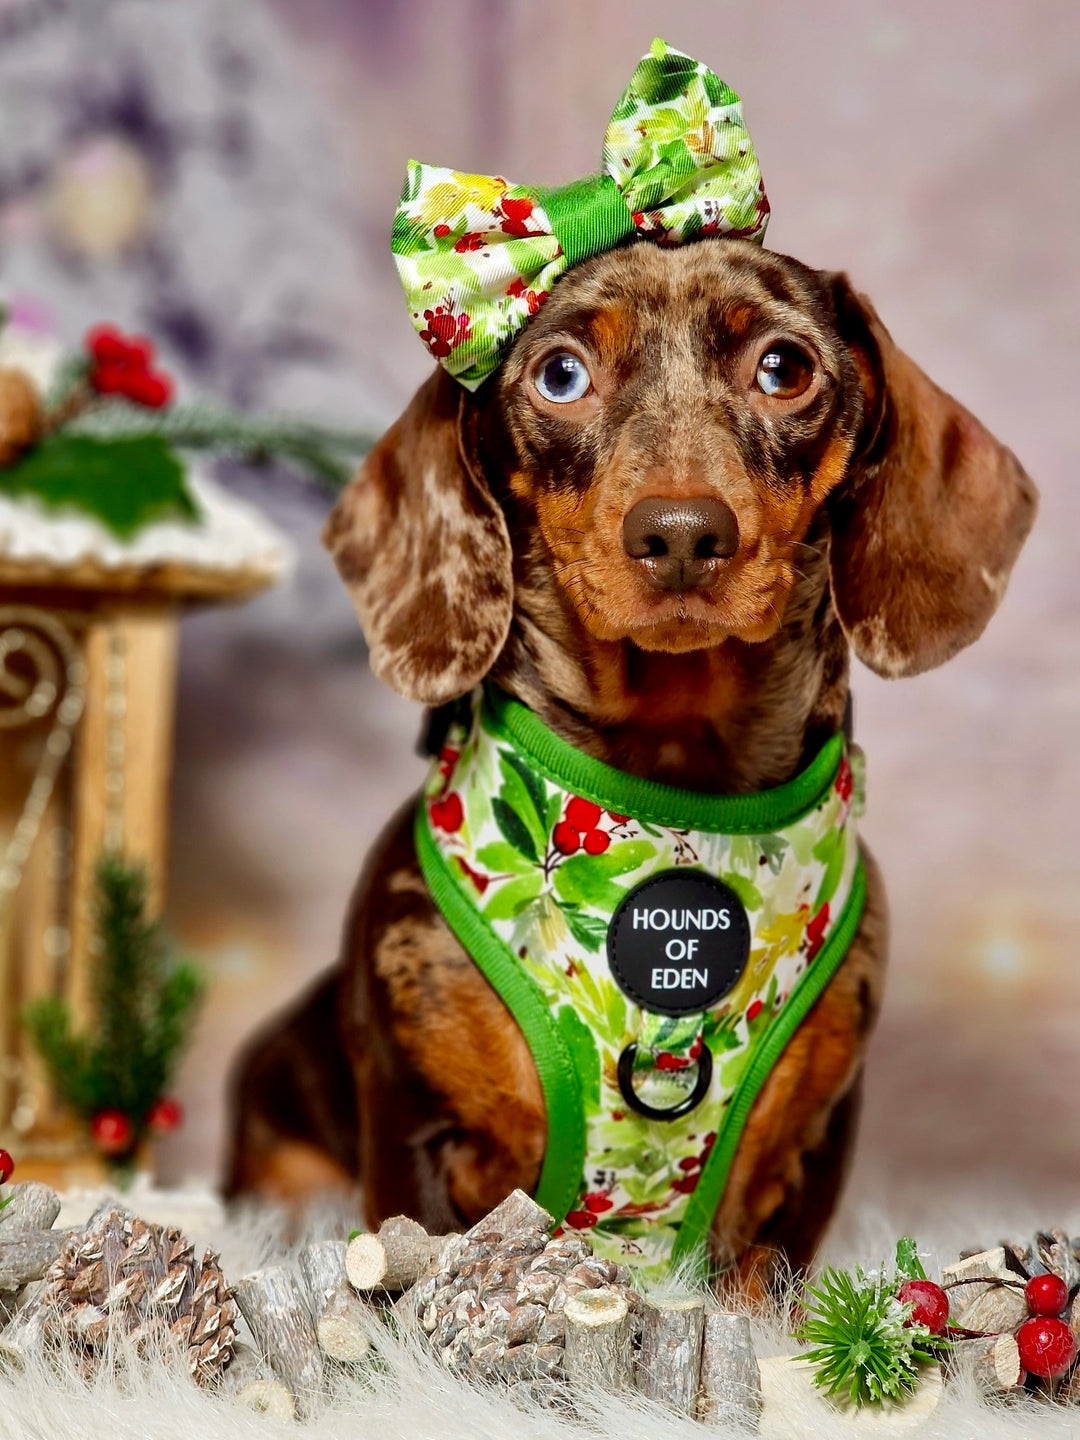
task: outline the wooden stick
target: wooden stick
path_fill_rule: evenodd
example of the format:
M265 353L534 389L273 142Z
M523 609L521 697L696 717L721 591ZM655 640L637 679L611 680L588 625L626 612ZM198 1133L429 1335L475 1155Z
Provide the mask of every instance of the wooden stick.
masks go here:
M44 1282L39 1281L28 1287L23 1296L21 1305L0 1335L0 1365L12 1370L21 1371L32 1357L43 1348L48 1309L44 1299L47 1287Z
M701 1383L697 1412L698 1418L709 1423L719 1423L757 1430L762 1405L761 1380L748 1317L728 1312L713 1311L705 1315L700 1379Z
M359 1292L369 1292L377 1289L396 1294L411 1287L437 1260L446 1238L393 1230L383 1227L378 1234L363 1234L355 1236L348 1244L345 1260L346 1275L351 1285Z
M345 1363L355 1363L365 1358L371 1350L368 1308L351 1289L346 1277L345 1260L347 1246L345 1241L322 1241L306 1246L299 1256L300 1269L308 1288L310 1308L320 1347L329 1358Z
M681 1413L690 1414L696 1402L699 1380L704 1322L704 1304L698 1296L661 1303L645 1300L644 1320L637 1375L639 1389L649 1398L656 1400Z
M276 1265L241 1278L235 1287L236 1300L250 1328L256 1344L275 1372L296 1398L302 1411L307 1408L313 1395L322 1389L324 1377L324 1367L313 1324L300 1285L290 1268Z
M565 1305L565 1367L567 1378L584 1389L616 1392L631 1388L633 1379L629 1314L626 1299L618 1292L608 1287L581 1292L569 1298Z
M316 1323L316 1333L320 1347L327 1356L340 1363L355 1364L369 1356L373 1348L367 1323L369 1313L363 1302L345 1285L328 1298Z
M1015 1337L1009 1333L955 1341L947 1362L950 1373L956 1370L968 1370L979 1389L988 1394L1008 1394L1022 1387L1025 1378Z
M68 1236L68 1232L52 1230L17 1231L11 1238L0 1239L0 1291L14 1291L31 1281L40 1279L55 1260Z
M12 1186L8 1202L0 1212L0 1236L5 1238L18 1232L32 1230L47 1231L52 1228L61 1208L61 1203L55 1191L50 1187L40 1182L29 1181Z
M327 1240L309 1244L300 1251L298 1258L300 1272L308 1291L309 1307L313 1321L317 1320L330 1296L346 1282L345 1255L347 1246L345 1241Z
M516 1189L491 1212L465 1233L470 1240L481 1235L495 1234L504 1238L524 1232L535 1230L550 1232L554 1227L554 1218L520 1189Z
M290 1420L297 1419L297 1409L295 1397L285 1384L274 1378L257 1376L246 1382L235 1391L237 1400L248 1408L258 1413Z

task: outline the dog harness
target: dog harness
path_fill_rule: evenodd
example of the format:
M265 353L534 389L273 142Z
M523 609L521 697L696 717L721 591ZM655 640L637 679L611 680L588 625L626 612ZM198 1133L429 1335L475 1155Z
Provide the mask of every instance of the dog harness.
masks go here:
M597 1252L660 1276L678 1261L704 1262L705 1242L751 1105L788 1042L842 962L857 929L866 893L854 819L861 810L861 752L836 734L800 774L781 787L745 796L710 796L632 777L579 752L502 691L490 686L469 698L452 722L417 809L416 842L423 874L445 920L511 1011L533 1054L546 1100L549 1139L535 1198L565 1227L588 1229Z

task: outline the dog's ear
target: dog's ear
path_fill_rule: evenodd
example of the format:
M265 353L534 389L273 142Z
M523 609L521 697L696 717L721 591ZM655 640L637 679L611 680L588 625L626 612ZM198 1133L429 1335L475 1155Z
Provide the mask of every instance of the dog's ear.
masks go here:
M866 397L866 415L847 483L830 500L833 533L830 554L831 584L836 611L858 657L874 671L886 677L909 676L943 663L979 636L1002 598L1010 570L1034 520L1038 492L1017 461L963 406L942 391L896 346L868 300L855 294L844 276L836 276L832 283L839 325L861 373Z
M475 402L440 368L420 389L405 412L376 445L330 514L323 537L349 590L367 640L373 672L404 696L434 706L470 691L490 669L505 642L511 619L513 588L510 540L503 515L470 455Z

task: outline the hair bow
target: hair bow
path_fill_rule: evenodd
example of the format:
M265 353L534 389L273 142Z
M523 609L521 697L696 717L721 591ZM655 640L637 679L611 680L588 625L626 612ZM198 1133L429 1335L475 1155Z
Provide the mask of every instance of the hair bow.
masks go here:
M474 390L495 370L510 343L546 299L555 281L574 265L636 236L677 245L707 236L724 235L763 239L769 210L751 138L745 126L739 96L704 65L657 39L638 65L605 131L601 173L557 188L514 186L502 178L473 175L410 161L393 229L392 248L414 325L433 355L469 390Z

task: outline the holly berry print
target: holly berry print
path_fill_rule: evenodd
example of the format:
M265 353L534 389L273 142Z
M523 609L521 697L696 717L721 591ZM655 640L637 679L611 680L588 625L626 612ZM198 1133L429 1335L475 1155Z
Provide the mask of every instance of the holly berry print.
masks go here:
M563 1224L588 1231L599 1253L659 1272L669 1264L675 1240L748 1062L828 943L852 892L858 860L851 788L843 765L809 811L768 835L749 835L670 827L603 806L590 796L569 790L521 749L477 691L434 764L423 800L429 833L464 895L533 982L549 1008L579 1076L586 1122L586 1158L578 1195ZM680 869L704 871L732 889L747 912L751 937L749 960L732 989L707 1011L689 1015L657 1014L635 1004L613 979L605 951L609 924L627 893L654 875ZM679 1120L649 1120L627 1105L618 1081L618 1059L631 1042L638 1047L632 1083L638 1098L660 1111L675 1108L694 1090L706 1046L713 1060L711 1084L703 1100Z
M556 280L571 266L639 234L664 244L681 244L704 236L731 235L762 241L769 212L753 145L742 118L740 98L704 65L657 39L636 69L605 131L601 175L552 190L511 185L504 177L476 175L410 161L393 228L392 247L413 324L433 356L468 389L476 389L496 368L509 345L546 298Z

